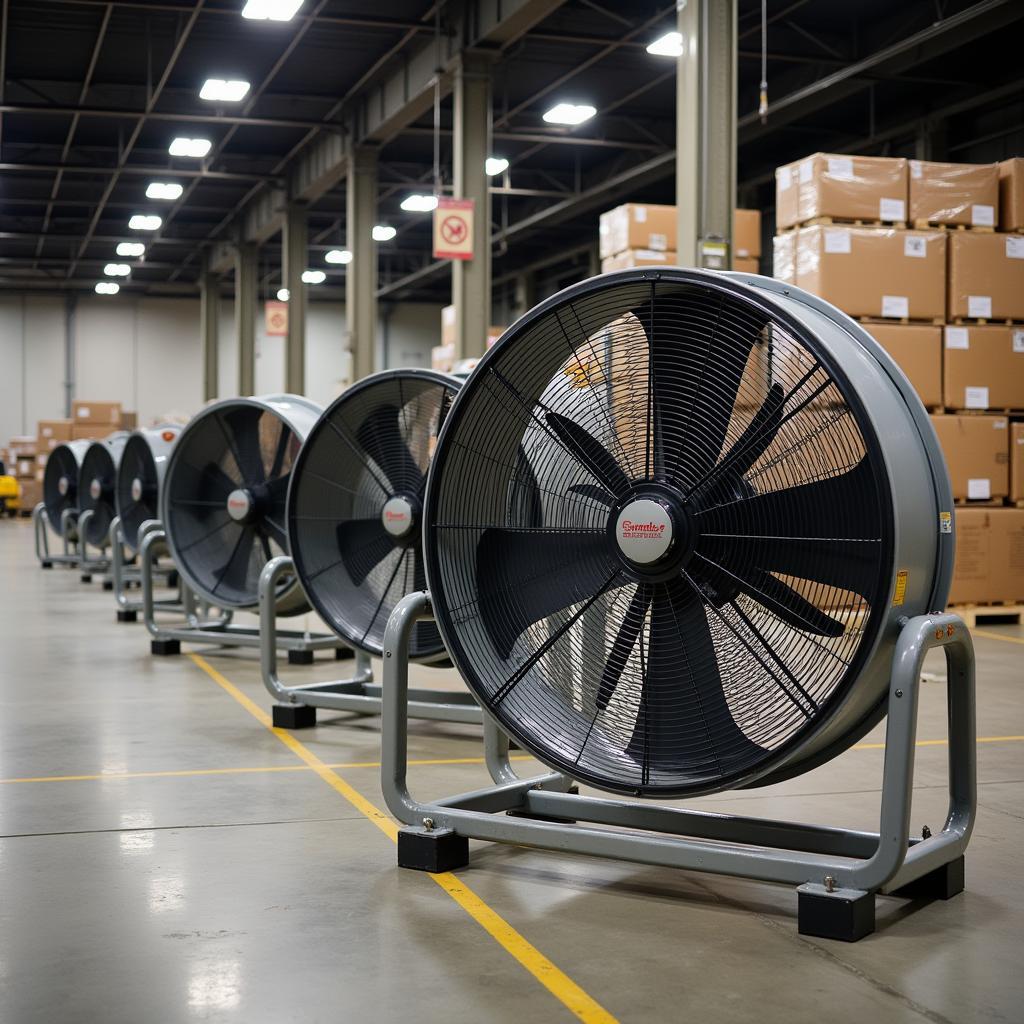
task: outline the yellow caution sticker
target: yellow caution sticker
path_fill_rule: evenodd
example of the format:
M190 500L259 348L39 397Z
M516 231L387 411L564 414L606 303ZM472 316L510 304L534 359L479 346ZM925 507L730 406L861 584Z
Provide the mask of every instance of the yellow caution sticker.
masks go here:
M944 534L952 534L952 513L948 511L940 511L939 518L940 532Z
M904 603L907 584L908 570L899 570L897 573L892 604L895 606L900 606Z

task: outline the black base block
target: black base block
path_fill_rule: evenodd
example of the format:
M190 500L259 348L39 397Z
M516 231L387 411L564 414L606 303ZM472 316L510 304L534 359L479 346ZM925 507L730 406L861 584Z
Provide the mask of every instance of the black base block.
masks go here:
M288 650L288 663L294 665L308 665L313 663L314 659L314 652L311 650L303 650Z
M426 831L422 829L401 829L398 834L398 863L400 867L436 873L449 871L466 866L469 861L468 839L449 829Z
M272 709L272 722L274 727L292 730L312 727L316 725L317 715L317 708L299 704L275 704Z
M180 655L180 641L176 639L159 640L155 639L151 641L151 654L161 656Z
M871 892L849 897L798 892L798 932L803 935L849 942L855 942L875 931L875 895Z
M92 583L92 575L87 573L80 574L80 581L83 583Z
M104 580L102 584L102 589L105 591L113 591L113 582L110 580Z
M116 614L118 623L135 623L137 620L137 612L134 610L125 610L119 609Z
M355 652L348 648L339 647L335 649L335 660L338 661L348 660L354 658Z
M925 875L892 892L891 895L908 899L934 900L938 899L947 900L964 891L965 885L965 857L961 856L955 860L939 867Z
M41 568L46 569L53 569L53 562L48 560L41 561Z
M167 577L167 587L172 589L178 587L180 580L177 570L172 570Z

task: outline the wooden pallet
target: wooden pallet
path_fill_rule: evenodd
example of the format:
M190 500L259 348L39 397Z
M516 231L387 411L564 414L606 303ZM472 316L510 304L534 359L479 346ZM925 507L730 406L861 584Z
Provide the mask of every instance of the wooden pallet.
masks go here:
M1021 321L1017 321L1007 318L980 318L954 317L947 321L951 324L959 326L977 326L992 325L1017 327L1024 326Z
M954 504L956 508L1002 508L1005 504L1005 499L1001 498L981 499L974 499L954 498Z
M915 230L935 230L958 231L971 231L981 233L994 233L996 229L992 226L971 225L957 224L948 224L918 219L913 220L913 226Z
M1012 409L996 407L992 407L983 409L946 407L948 412L952 415L980 415L1014 417L1019 417L1024 415L1024 411L1017 409Z
M919 319L903 317L899 318L893 317L867 316L860 316L855 319L864 324L897 325L908 325L941 326L945 325L946 321L944 317L926 318L919 318Z
M823 215L802 222L795 227L825 226L879 228L890 229L904 229L908 226L905 220L884 221L872 219L850 218L843 218Z
M969 628L974 628L982 622L997 620L1004 622L1020 624L1024 623L1024 604L991 604L983 605L975 604L951 605L950 610L961 617Z

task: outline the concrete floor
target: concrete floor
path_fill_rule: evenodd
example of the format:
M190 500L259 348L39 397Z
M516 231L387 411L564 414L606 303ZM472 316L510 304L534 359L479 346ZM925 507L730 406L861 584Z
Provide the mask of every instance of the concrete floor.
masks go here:
M188 657L152 659L143 625L115 625L112 596L63 569L41 572L33 561L28 522L0 522L0 1020L6 1022L331 1021L570 1021L573 1014L426 875L396 869L394 847L385 835ZM796 929L794 892L785 887L481 844L459 878L608 1013L580 1012L586 1021L1020 1021L1024 1018L1024 889L1020 868L1024 831L1024 629L991 626L977 636L980 736L994 739L979 746L980 815L967 859L968 892L950 902L927 905L879 898L877 933L855 945L800 938ZM882 751L867 745L808 775L773 789L701 800L704 807L875 828ZM379 735L375 721L348 722L321 711L322 725L297 735L309 750L331 766L378 761ZM410 728L411 759L479 758L480 745L472 728L418 722ZM923 744L918 751L914 822L939 827L944 811L945 747ZM412 778L417 796L440 796L486 782L479 762L416 766ZM270 706L251 655L206 654L210 664L264 709ZM944 737L943 686L924 685L920 739ZM373 767L338 767L337 774L378 807L383 804ZM299 675L324 678L334 663L322 662ZM942 674L940 658L926 668Z

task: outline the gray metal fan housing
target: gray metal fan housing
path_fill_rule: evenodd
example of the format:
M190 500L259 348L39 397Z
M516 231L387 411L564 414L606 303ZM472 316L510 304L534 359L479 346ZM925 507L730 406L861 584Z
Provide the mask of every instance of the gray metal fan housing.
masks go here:
M168 423L149 428L140 428L130 434L125 446L129 450L136 445L145 446L155 474L156 500L152 518L160 519L159 497L170 453L182 429L182 425ZM131 468L126 458L118 466L117 485L115 491L117 513L121 520L121 527L125 545L134 553L138 552L138 528L143 520L132 514L132 504L143 500L144 481L133 475L132 479L127 479L124 474Z
M55 533L60 537L62 512L67 508L77 512L78 506L77 494L79 474L82 460L92 441L86 440L72 440L56 446L48 457L44 473L43 496L49 524ZM71 540L78 538L73 523L70 527L72 534L66 539Z
M80 522L82 513L89 511L93 513L84 538L92 546L103 549L109 545L109 526L115 512L115 497L117 470L129 433L119 431L103 439L90 442L81 462L77 496Z

